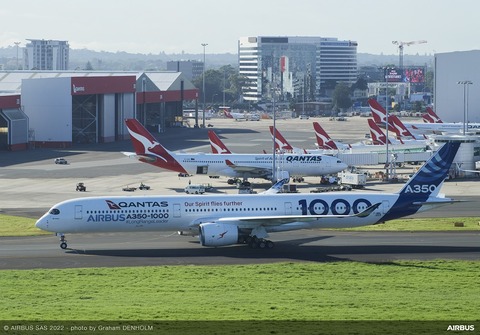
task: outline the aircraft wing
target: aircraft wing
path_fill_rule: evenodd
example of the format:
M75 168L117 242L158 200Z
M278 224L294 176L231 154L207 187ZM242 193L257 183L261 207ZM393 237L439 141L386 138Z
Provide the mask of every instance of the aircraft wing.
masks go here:
M222 222L227 223L231 221L247 226L255 227L260 226L268 227L269 226L275 226L297 222L310 222L327 218L342 218L363 217L367 217L373 213L382 203L376 203L363 211L359 213L350 215L311 215L307 216L303 215L289 215L267 216L269 217L261 216L239 217L220 218L214 221L218 222Z
M227 165L235 171L239 173L244 173L246 172L252 174L250 175L263 176L261 177L271 174L271 169L267 169L259 167L250 166L246 166L234 164L234 163L227 159L225 161Z

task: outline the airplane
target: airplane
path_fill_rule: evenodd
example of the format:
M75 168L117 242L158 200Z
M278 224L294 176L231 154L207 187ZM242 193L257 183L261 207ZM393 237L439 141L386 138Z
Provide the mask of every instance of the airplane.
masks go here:
M274 157L270 154L233 154L225 155L198 153L178 153L172 152L163 147L143 125L135 119L126 119L126 124L136 153L124 152L127 156L161 168L191 175L198 174L213 176L225 176L233 178L241 178L245 181L249 178L261 178L271 180L274 174L272 167ZM324 155L283 154L278 156L278 166L288 174L298 176L321 176L336 173L346 169L347 165L337 158Z
M201 246L215 247L246 243L253 248L272 248L275 244L268 239L269 233L318 228L341 228L356 227L375 224L412 215L444 205L457 202L439 193L442 185L448 174L454 158L460 146L460 142L448 141L409 180L397 193L371 192L332 192L319 195L315 193L245 194L125 196L105 196L71 199L56 204L35 223L36 227L43 230L53 232L60 236L60 248L67 249L66 233L141 232L150 231L178 231L184 235L199 236Z
M223 112L226 118L234 119L236 121L245 121L247 120L247 116L243 113L230 112L229 108L221 107L218 108L223 109Z
M438 134L449 133L449 134L462 132L464 125L463 123L424 123L426 122L420 123L409 123L405 122L404 124L407 129L412 133L418 135L434 134ZM386 122L386 111L377 101L373 99L369 99L368 102L374 119L377 124L384 126ZM470 131L480 130L480 123L469 123L467 128ZM389 120L390 118L394 115L389 115Z

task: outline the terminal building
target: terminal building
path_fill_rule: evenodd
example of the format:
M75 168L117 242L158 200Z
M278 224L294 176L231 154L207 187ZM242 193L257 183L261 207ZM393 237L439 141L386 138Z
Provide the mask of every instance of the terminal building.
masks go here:
M194 101L198 107L198 90L179 72L90 72L14 71L1 73L0 86L0 150L21 150L30 148L49 147L62 148L83 143L102 143L128 139L129 135L124 123L124 118L136 118L149 127L157 130L181 125L183 100Z

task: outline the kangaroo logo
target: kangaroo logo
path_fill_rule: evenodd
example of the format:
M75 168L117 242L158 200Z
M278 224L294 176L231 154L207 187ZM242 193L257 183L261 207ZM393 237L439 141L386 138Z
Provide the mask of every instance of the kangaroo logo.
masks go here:
M160 155L151 151L154 148L161 145L156 141L151 141L142 135L136 133L128 128L128 130L133 138L142 144L144 148L144 152L155 156L161 159L165 162L167 162L167 159L166 159Z

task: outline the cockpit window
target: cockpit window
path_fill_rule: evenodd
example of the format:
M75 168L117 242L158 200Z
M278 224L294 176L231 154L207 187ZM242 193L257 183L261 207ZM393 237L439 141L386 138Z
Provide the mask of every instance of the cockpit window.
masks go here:
M57 215L60 214L60 210L55 208L53 209L52 209L49 213L53 215Z

